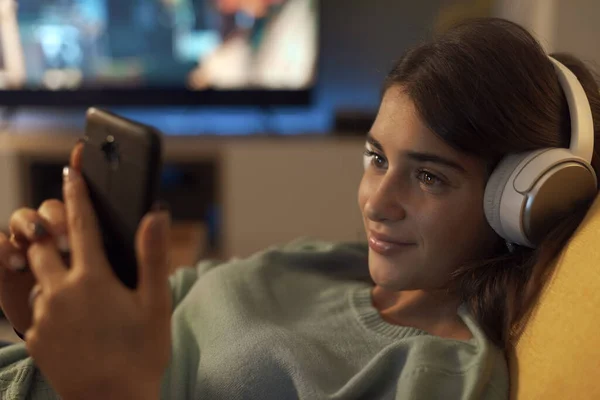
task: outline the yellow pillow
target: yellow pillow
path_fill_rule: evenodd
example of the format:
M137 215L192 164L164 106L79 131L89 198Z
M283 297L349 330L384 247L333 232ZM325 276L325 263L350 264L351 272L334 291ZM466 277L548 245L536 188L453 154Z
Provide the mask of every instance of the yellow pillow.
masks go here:
M558 259L556 268L541 297L521 337L516 346L515 353L509 356L511 379L511 399L530 400L600 399L600 198L598 198L569 244Z

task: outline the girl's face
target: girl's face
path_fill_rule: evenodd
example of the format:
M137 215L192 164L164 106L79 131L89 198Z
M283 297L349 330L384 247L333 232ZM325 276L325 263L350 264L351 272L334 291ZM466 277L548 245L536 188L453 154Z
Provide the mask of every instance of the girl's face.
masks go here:
M483 208L483 198L487 174L484 161L458 152L438 138L421 120L410 98L398 87L392 87L385 93L378 115L367 140L365 156L365 170L359 190L359 204L370 246L369 265L371 277L377 285L389 290L435 290L444 288L452 272L464 262L489 254L499 243L499 238L486 221Z
M226 14L233 14L239 11L243 11L255 17L261 17L265 15L269 7L272 5L278 4L283 2L283 0L217 0L217 6L220 12Z

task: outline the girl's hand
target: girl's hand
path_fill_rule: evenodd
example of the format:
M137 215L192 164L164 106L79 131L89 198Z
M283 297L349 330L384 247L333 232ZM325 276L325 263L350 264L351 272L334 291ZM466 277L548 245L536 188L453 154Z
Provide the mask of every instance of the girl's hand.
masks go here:
M64 256L68 256L70 249L68 241L65 204L58 200L47 200L36 210L25 208L19 209L12 214L9 222L10 238L0 232L0 305L5 315L17 332L22 336L30 326L32 318L32 310L28 301L32 289L37 282L27 264L27 251L31 243L44 239L50 236L54 238L58 247ZM80 169L83 146L79 142L74 148L71 154L70 163L75 169Z
M61 252L67 256L69 250L67 236L65 211L63 203L57 200L48 200L43 203L38 210L22 208L12 213L9 224L11 236L7 237L0 232L0 304L5 315L15 329L22 334L31 326L31 309L28 303L28 298L36 280L27 265L26 253L30 243L52 236Z
M166 212L149 213L141 223L137 233L136 242L139 270L139 284L135 291L128 289L114 275L106 259L94 211L83 179L76 168L64 168L64 195L68 236L71 249L71 266L65 265L55 240L46 239L32 243L27 252L30 267L38 283L34 289L32 325L25 334L27 348L46 378L63 399L151 399L159 397L161 379L170 358L170 319L171 309L167 262L170 219Z

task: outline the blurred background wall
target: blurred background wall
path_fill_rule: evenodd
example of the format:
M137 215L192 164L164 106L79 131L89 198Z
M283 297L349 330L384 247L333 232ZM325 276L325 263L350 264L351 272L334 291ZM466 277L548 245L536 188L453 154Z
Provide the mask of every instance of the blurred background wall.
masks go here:
M598 21L600 14L600 2L593 0L501 0L497 2L496 11L497 15L518 22L533 32L545 47L548 52L560 51L565 52L570 52L581 58L597 69L600 58L600 48L597 43L597 39L600 35L600 28Z

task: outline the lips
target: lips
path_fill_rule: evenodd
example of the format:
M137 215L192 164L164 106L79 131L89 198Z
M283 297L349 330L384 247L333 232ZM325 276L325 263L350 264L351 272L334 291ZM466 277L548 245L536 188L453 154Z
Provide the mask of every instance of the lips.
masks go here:
M372 250L380 254L385 255L390 255L407 249L416 245L413 243L399 239L394 238L390 236L375 232L370 231L368 240L369 246Z

